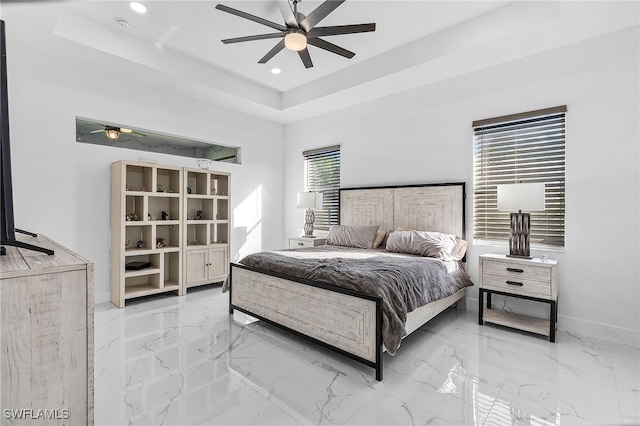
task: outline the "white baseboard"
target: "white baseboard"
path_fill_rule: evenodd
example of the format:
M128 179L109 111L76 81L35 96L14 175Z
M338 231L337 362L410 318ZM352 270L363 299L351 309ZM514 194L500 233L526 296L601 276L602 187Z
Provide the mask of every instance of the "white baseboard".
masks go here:
M574 333L585 336L593 337L608 340L622 342L631 346L640 347L640 336L638 332L634 330L625 329L604 324L567 317L558 314L558 330ZM544 318L548 311L543 309L539 310L530 309L519 305L516 310L524 315L528 315L533 317ZM98 304L110 301L110 292L108 291L94 293L94 303ZM468 298L466 306L468 310L478 312L478 299ZM496 300L493 305L497 306L501 303Z
M610 341L623 342L628 345L640 348L640 333L636 330L632 330L595 322L578 319L564 316L558 313L558 330L574 333L584 336L592 337ZM532 317L548 319L549 309L531 309L524 306L517 306L517 312ZM478 299L467 298L467 309L471 310L477 313L479 308L478 303ZM500 296L494 295L495 300L492 306L501 307L501 301Z

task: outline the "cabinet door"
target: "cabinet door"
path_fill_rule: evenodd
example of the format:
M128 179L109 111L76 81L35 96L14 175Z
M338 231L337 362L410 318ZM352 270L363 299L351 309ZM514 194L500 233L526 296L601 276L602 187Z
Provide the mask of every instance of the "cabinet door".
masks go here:
M222 281L225 279L228 273L229 262L227 256L227 248L215 248L209 250L209 260L208 264L209 272L209 279L211 282Z
M186 257L186 285L188 286L192 284L205 282L207 281L208 265L207 267L208 261L207 260L208 254L206 249L199 249L195 250L188 250Z

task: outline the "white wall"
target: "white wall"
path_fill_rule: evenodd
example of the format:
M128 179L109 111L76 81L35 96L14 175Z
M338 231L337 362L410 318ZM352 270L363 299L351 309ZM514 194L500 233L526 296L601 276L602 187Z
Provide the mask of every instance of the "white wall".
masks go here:
M549 252L548 256L560 260L559 325L561 329L622 336L638 343L640 302L639 285L639 158L639 36L637 27L438 82L417 89L286 126L285 135L284 237L294 234L302 222L302 213L295 208L295 194L303 188L302 150L341 143L341 183L342 187L457 181L467 182L467 238L472 240L472 121L559 105L567 105L566 184L566 249L561 252ZM472 279L477 280L478 255L487 252L505 252L505 248L471 245L468 252L468 267ZM510 305L538 315L545 315L547 306L525 301L509 301ZM477 287L469 291L473 309L477 307Z
M284 127L217 107L208 102L174 94L198 91L194 84L79 46L74 57L60 58L49 53L48 45L66 42L53 36L45 41L30 39L29 26L48 24L35 5L34 9L4 8L2 16L8 26L10 118L13 155L14 199L18 227L47 235L95 262L96 297L107 300L109 275L109 164L115 160L139 158L138 152L75 143L75 116L88 117L242 148L243 165L220 165L220 169L232 172L233 216L232 256L236 259L251 251L282 247L303 223L303 212L295 208L295 195L303 186L302 150L336 144L342 144L342 186L460 181L468 182L467 215L468 239L471 234L472 120L567 104L567 250L549 255L560 260L560 328L614 334L638 340L640 318L639 269L639 103L638 27L440 81L425 77L432 84ZM482 253L506 249L470 245L468 269L472 278L477 280L477 257ZM194 161L185 158L157 155L159 163L192 166ZM543 315L539 305L513 302L515 306ZM143 86L131 84L130 75L147 80ZM470 299L477 299L477 289L471 289Z
M214 168L231 173L233 220L231 255L233 260L249 248L273 248L282 235L283 130L281 125L257 119L176 94L180 82L139 67L133 72L148 73L148 84L133 84L128 77L132 69L124 65L121 72L100 64L116 60L106 55L99 56L79 46L76 58L61 58L50 55L25 33L20 20L30 18L29 14L4 16L7 23L8 70L14 202L16 227L46 235L94 262L96 302L109 300L110 200L110 164L121 159L136 160L141 156L157 158L159 164L195 167L195 159L79 143L75 141L75 117L79 116L211 142L241 147L241 165L218 163ZM173 86L171 91L165 90L157 81Z

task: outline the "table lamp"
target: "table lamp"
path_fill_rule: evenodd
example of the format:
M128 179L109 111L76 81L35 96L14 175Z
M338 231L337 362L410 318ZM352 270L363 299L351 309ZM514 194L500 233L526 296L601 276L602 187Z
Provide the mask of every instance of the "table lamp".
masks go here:
M313 225L315 218L313 209L322 209L322 194L317 192L301 192L297 194L297 207L307 209L305 213L304 237L310 238L314 238L313 231Z
M510 226L509 253L508 257L513 257L530 259L530 216L529 212L523 213L523 210L530 211L545 211L545 183L518 183L512 184L497 185L497 209L503 211L512 211L510 218ZM513 213L514 210L518 210L518 213Z

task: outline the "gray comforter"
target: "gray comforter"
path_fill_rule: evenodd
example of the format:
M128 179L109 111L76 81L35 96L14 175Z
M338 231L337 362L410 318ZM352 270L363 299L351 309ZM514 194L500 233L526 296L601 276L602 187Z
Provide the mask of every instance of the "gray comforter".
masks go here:
M263 252L252 254L243 258L240 263L247 266L366 293L383 297L383 342L388 352L393 355L399 346L402 338L406 335L405 326L407 313L425 304L451 295L463 288L474 285L459 262L449 262L423 257L386 252L382 250L362 249L326 245L312 248Z

